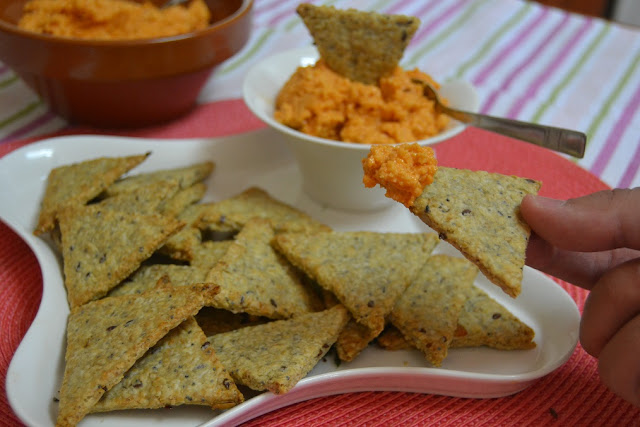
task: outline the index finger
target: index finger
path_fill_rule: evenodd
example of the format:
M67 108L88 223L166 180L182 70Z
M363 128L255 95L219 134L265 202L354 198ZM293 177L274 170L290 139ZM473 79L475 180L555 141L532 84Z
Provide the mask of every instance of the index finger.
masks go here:
M640 249L640 222L637 215L640 210L640 189L618 189L597 192L583 197L562 201L531 195L525 197L521 205L521 214L534 232L543 239L558 248L572 251L591 252L622 248Z
M534 233L532 233L526 252L526 263L531 267L588 290L609 270L632 259L640 258L640 251L625 248L621 248L607 251L591 252L582 252L562 250L547 242Z

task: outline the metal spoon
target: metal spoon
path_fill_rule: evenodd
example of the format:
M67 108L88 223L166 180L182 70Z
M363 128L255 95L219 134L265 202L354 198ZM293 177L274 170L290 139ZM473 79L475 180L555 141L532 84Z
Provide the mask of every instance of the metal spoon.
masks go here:
M518 139L559 152L571 155L577 158L583 158L586 144L586 134L577 131L561 128L547 126L526 122L474 113L459 110L448 107L441 102L435 89L425 81L413 78L413 82L423 86L423 92L426 97L434 101L437 113L445 114L463 123L473 126Z

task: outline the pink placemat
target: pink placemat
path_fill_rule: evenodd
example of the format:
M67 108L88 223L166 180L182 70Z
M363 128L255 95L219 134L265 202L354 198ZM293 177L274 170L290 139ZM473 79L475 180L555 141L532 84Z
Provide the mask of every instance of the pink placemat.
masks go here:
M599 380L596 361L579 346L566 364L517 395L494 399L467 399L433 395L395 392L374 392L352 393L309 400L267 414L248 422L247 426L338 425L547 425L554 422L564 425L640 425L640 409L632 406L610 392ZM575 197L608 188L598 178L566 159L544 149L476 129L468 129L456 137L435 147L441 165L525 176L543 181L542 195L559 198ZM0 221L0 382L0 424L5 425L21 425L8 404L5 391L6 372L12 356L36 314L42 293L42 278L35 256L23 241L10 229ZM74 126L56 134L104 134L162 138L214 137L255 130L264 126L247 109L241 99L201 105L187 115L172 123L147 129L107 131ZM571 296L582 311L587 292L561 281L557 281ZM23 140L0 144L0 157L33 141Z

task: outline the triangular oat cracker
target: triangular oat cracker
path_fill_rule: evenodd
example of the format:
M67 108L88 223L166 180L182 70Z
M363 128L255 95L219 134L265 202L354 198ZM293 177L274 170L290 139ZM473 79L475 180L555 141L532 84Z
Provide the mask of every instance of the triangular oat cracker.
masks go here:
M535 333L533 329L519 319L506 308L492 298L480 288L474 285L469 290L466 301L458 319L458 324L449 348L456 348L485 346L502 350L523 350L535 348L537 344L533 341ZM396 350L414 348L404 337L402 333L393 325L389 324L377 338L378 344L386 350Z
M187 206L178 214L177 218L185 224L184 228L169 238L165 244L160 250L160 252L174 259L192 262L196 254L197 248L203 241L203 233L197 226L200 218L210 205L209 203L195 203Z
M464 347L486 346L503 350L531 349L537 346L533 340L535 334L532 328L524 323L503 306L492 298L485 292L477 286L472 286L470 290L462 312L458 320L458 324L454 338L451 344L450 348Z
M361 232L330 232L310 234L300 233L288 233L277 235L273 242L276 248L286 256L289 261L312 277L322 287L332 292L351 313L357 322L367 326L375 336L382 331L386 317L391 311L395 302L404 291L439 241L435 233L380 233L363 231Z
M515 297L520 293L526 249L531 230L521 217L519 211L522 200L526 194L537 194L541 184L534 180L488 172L439 167L431 184L426 186L423 192L409 209L426 224L439 233L440 238L450 243L478 267L488 279L503 289L508 295Z
M164 201L159 207L159 212L165 215L177 217L188 207L200 201L206 192L206 185L200 181L188 187L180 189L173 197Z
M54 168L49 174L37 225L33 233L38 235L50 231L55 227L56 218L60 210L67 206L78 206L83 205L97 196L122 175L136 166L146 159L150 153L140 155L114 158L100 158Z
M185 189L203 180L209 176L214 168L215 164L209 161L200 163L179 168L161 170L133 175L128 176L114 183L107 188L107 195L111 196L125 192L136 192L140 187L144 187L156 182L172 182L177 183L180 189Z
M164 202L176 195L179 189L178 184L174 182L156 182L149 185L141 187L134 192L125 192L102 199L96 204L103 208L141 214L152 214L154 213L161 214L160 209Z
M150 257L156 249L160 247L167 238L181 227L182 223L172 218L158 215L141 215L101 208L98 204L84 207L66 209L60 216L59 222L61 233L64 270L64 279L69 303L72 308L101 297L127 277L139 267L141 262Z
M219 361L211 345L192 316L171 331L154 346L128 370L121 381L106 392L90 412L101 412L128 409L139 409L172 407L186 404L193 405L205 405L215 409L226 409L242 402L243 398L229 374Z
M240 230L251 218L258 217L268 219L276 232L319 231L330 231L329 227L319 222L303 212L274 198L268 192L256 187L252 187L234 196L208 205L208 207L202 210L202 215L199 222L201 227L214 231Z
M286 393L301 379L308 374L332 346L349 318L349 314L342 305L336 305L330 309L319 312L302 314L286 320L279 320L260 325L247 327L233 331L212 336L209 339L222 363L227 369L238 384L243 384L255 390L268 390L278 394Z
M233 313L227 310L204 306L195 317L198 324L206 336L212 336L221 333L228 332L245 327L266 323L272 320L265 317L253 316L246 313Z
M154 264L150 265L143 265L128 278L110 291L107 296L116 296L132 294L140 294L148 290L155 288L160 280L164 277L173 286L186 286L205 282L205 278L209 270L197 267L187 265L165 264Z
M377 84L380 78L391 73L397 66L404 53L404 51L420 24L419 18L400 15L389 15L352 9L342 10L329 6L317 6L307 3L302 3L296 9L310 33L322 58L332 70L353 80L368 84Z
M465 259L440 254L431 256L420 271L412 283L398 300L389 317L392 324L397 327L410 342L423 353L428 361L435 366L440 366L446 356L457 326L459 316L478 270L474 265Z
M198 228L186 225L180 230L171 236L159 250L158 252L176 260L191 262L194 258L196 249L202 242L202 233Z
M150 291L144 294L107 298L89 303L72 310L67 323L67 341L64 376L60 391L60 399L57 426L74 426L87 414L104 393L120 381L127 370L168 332L189 317L195 315L203 305L205 300L218 290L215 286L197 285L192 287L164 288Z
M227 240L215 241L210 240L202 242L202 243L193 247L193 257L190 264L195 267L211 269L224 255L233 243L233 240Z
M206 277L206 281L220 286L221 291L215 298L214 307L223 308L236 313L241 312L277 319L289 318L293 315L316 310L320 303L319 298L302 282L302 274L296 270L279 254L274 250L270 243L274 233L268 220L256 218L249 221L223 256L216 264Z

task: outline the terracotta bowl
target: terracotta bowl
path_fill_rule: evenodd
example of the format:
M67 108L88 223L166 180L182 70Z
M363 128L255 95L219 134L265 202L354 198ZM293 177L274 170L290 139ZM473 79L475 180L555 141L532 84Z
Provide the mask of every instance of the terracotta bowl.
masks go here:
M132 41L96 41L65 38L37 34L19 29L16 24L21 16L23 6L27 0L0 0L0 61L14 70L50 107L53 111L71 122L103 127L133 127L154 124L175 118L193 108L199 93L215 67L239 51L249 39L253 0L205 0L212 12L212 24L204 30L178 36Z

